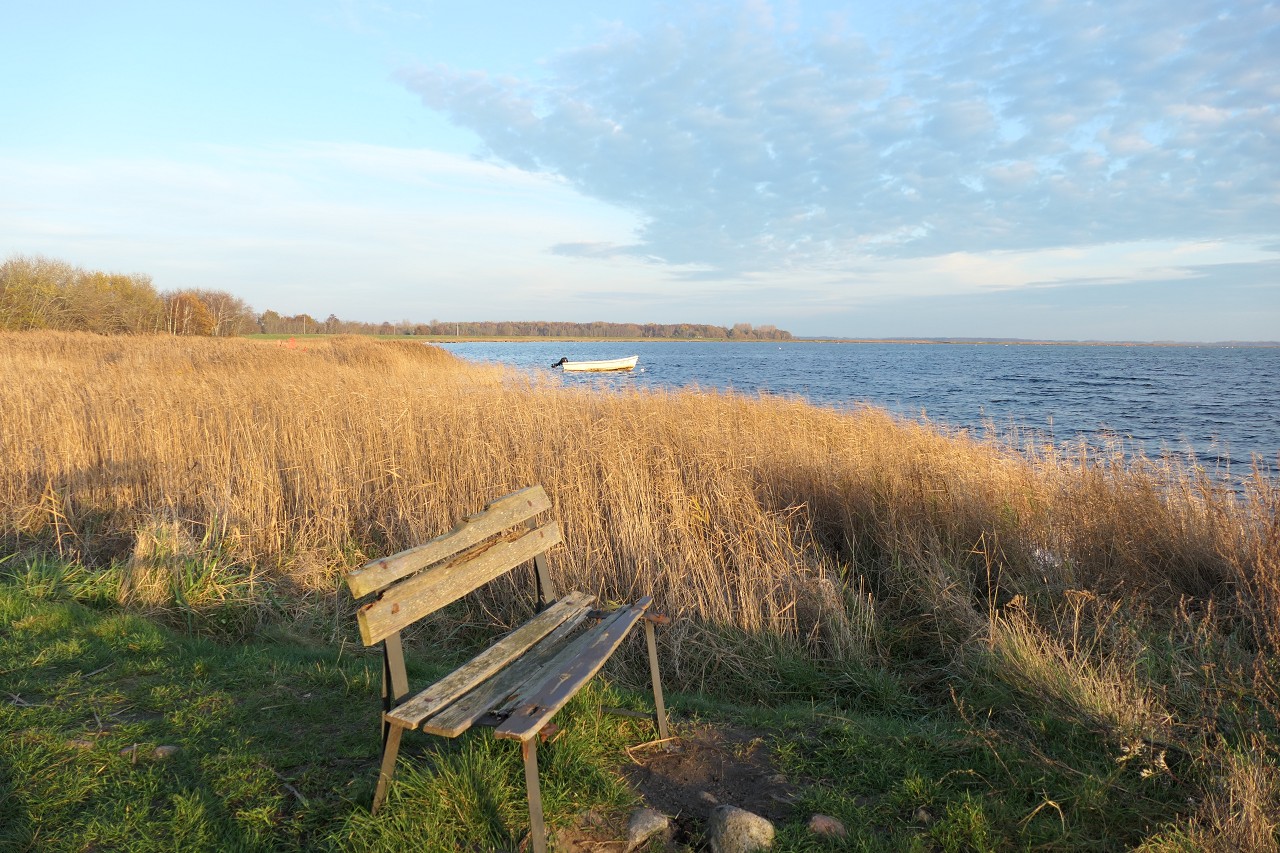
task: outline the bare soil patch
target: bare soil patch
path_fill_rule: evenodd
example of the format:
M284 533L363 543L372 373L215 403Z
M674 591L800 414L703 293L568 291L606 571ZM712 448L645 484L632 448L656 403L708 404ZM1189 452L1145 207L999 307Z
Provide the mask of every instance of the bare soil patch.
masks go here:
M669 741L634 746L627 751L631 761L621 771L646 805L672 818L675 831L668 849L703 848L703 830L713 808L722 804L737 806L777 822L789 818L797 790L774 766L766 737L762 733L742 728L701 726ZM629 814L607 816L591 811L575 827L557 832L557 849L567 851L623 851Z

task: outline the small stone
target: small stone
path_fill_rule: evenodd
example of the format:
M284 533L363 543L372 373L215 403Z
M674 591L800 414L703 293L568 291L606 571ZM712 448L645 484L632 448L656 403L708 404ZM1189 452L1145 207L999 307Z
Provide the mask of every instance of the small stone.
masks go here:
M179 747L175 745L158 745L153 751L154 757L158 759L166 759L174 755L179 751Z
M634 812L628 820L626 853L638 848L652 838L661 834L667 834L671 832L671 822L668 817L655 810L645 807Z
M761 816L731 805L721 805L713 810L708 826L708 841L713 853L752 853L771 849L775 836L775 829L772 823Z
M914 821L927 826L933 822L934 818L931 812L926 807L921 807L916 810L913 817Z
M826 838L837 838L842 839L847 838L848 832L843 823L834 817L822 814L814 814L808 824L808 829L815 835Z
M703 791L699 792L698 797L700 801L709 806L714 807L720 805L720 801L711 791Z

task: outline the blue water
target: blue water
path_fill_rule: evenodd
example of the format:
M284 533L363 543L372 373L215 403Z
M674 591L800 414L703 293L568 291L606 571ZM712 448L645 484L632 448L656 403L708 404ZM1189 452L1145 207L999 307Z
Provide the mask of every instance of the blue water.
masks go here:
M1280 348L1028 345L631 342L449 343L443 347L469 360L502 362L530 369L545 369L562 356L582 360L640 354L636 372L616 374L563 374L566 382L620 386L700 387L801 396L817 405L840 408L869 403L909 418L924 418L942 428L1034 433L1061 443L1080 439L1099 445L1118 440L1151 456L1194 454L1202 465L1221 471L1231 461L1242 475L1255 455L1274 468L1280 451Z

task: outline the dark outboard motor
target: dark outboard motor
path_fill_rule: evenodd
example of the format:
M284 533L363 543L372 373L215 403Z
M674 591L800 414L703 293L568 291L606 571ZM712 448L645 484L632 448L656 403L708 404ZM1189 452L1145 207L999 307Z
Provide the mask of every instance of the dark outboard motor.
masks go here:
M560 360L552 365L552 368L559 367L568 362L567 357L562 357Z

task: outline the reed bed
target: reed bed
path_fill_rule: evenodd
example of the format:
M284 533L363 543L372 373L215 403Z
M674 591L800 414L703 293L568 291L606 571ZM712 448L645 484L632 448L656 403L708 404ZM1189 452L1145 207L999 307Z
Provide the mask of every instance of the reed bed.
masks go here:
M469 365L429 345L341 337L294 347L257 341L103 337L65 333L9 333L0 338L0 534L13 549L43 549L119 574L122 600L144 607L171 607L175 596L269 600L295 617L324 610L345 630L350 620L340 570L430 538L499 494L539 481L548 489L567 541L552 562L561 586L585 588L609 602L653 590L663 610L681 618L666 636L673 680L687 687L760 683L779 659L804 659L825 677L888 666L922 697L954 693L956 677L979 678L1006 691L1011 718L1042 706L1106 736L1158 773L1170 748L1196 754L1215 786L1185 834L1274 840L1277 817L1276 714L1280 707L1280 487L1262 463L1241 489L1229 488L1188 463L1028 441L1018 447L989 436L947 432L869 408L839 413L785 398L704 391L591 391L498 368ZM472 604L517 620L524 605L502 588Z

